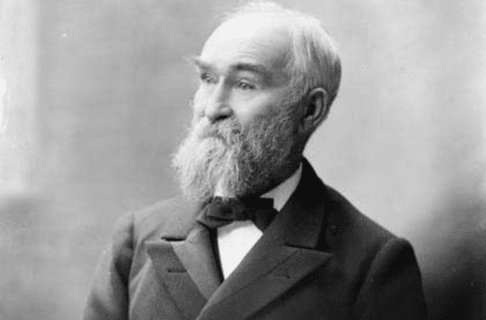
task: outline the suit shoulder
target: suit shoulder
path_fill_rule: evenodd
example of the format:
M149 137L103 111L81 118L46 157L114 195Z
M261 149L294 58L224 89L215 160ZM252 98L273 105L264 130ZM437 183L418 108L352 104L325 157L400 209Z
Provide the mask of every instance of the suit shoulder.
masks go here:
M398 239L395 235L382 226L365 215L340 193L331 187L326 186L327 195L328 225L332 234L331 241L334 245L354 248L359 244L358 249L368 252L373 251L377 252L384 245L389 241L393 239Z
M326 186L327 192L328 227L326 234L327 245L336 258L347 278L355 280L359 287L368 281L372 282L381 275L386 278L399 271L409 268L413 274L414 279L420 279L419 271L413 249L408 241L398 237L362 213L348 201L345 197L335 190Z

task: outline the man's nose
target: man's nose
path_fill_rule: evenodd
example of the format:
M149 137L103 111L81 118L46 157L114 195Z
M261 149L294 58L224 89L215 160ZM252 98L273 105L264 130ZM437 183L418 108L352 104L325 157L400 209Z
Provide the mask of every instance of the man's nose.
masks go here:
M224 83L223 84L221 80L214 88L211 94L211 99L209 99L210 103L206 105L205 111L205 115L211 122L215 122L226 118L232 116L232 109L229 102L229 92Z

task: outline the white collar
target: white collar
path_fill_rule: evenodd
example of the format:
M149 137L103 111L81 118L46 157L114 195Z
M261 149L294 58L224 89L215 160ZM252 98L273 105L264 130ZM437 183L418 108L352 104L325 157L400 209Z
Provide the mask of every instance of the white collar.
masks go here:
M280 211L288 200L297 187L302 175L302 162L296 171L288 178L280 184L274 188L267 192L260 197L265 198L269 198L275 200L273 205L276 210ZM216 189L215 196L229 196L224 193L218 186Z
M293 175L288 178L283 182L271 190L261 196L263 198L270 198L274 200L274 204L273 205L276 210L280 211L289 199L294 191L295 191L300 181L302 173L302 164L300 164L298 168Z

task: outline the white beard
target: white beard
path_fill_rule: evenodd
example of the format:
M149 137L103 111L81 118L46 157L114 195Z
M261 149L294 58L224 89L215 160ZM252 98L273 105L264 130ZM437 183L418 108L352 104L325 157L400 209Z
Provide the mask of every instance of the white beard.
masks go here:
M202 118L192 126L188 136L184 139L174 156L172 162L177 171L179 182L184 195L193 200L203 202L213 197L217 186L225 195L240 197L263 194L281 180L281 175L290 164L295 143L296 122L293 116L295 112L295 105L283 105L277 110L273 109L257 118L244 129L234 117L222 119L211 124L207 118Z

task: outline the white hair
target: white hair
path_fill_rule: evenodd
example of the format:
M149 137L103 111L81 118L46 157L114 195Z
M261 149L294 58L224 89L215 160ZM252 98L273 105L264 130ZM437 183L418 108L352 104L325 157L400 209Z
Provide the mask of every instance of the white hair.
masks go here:
M337 95L341 76L341 66L335 43L324 29L320 21L310 15L293 10L287 9L273 2L265 2L257 1L255 2L250 2L238 8L236 11L225 16L225 21L249 15L260 14L265 16L264 19L283 19L288 26L288 30L292 45L292 53L289 58L287 65L287 71L291 79L291 83L294 99L298 100L314 88L320 87L324 89L328 96L327 106L329 107Z

